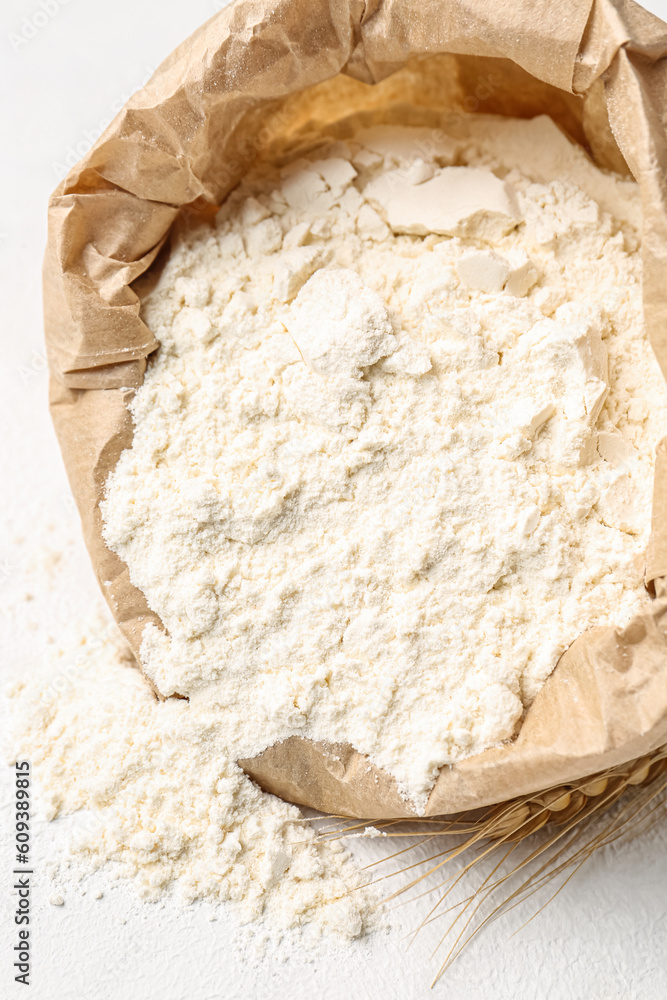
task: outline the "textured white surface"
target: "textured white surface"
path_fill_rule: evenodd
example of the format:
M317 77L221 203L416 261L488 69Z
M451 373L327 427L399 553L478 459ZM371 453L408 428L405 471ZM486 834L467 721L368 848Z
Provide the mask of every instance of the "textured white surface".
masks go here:
M63 907L49 905L50 887L44 878L35 885L33 1000L76 1000L93 995L101 1000L228 1000L320 997L328 1000L444 997L448 1000L533 1000L661 1000L667 993L667 821L646 834L597 856L541 915L516 937L509 936L532 912L531 908L490 927L432 994L427 989L433 965L428 958L438 933L427 934L408 951L399 931L342 954L322 948L304 953L273 951L243 966L234 945L235 925L222 919L210 923L206 908L142 905L122 889L104 887L103 899L67 894ZM69 146L86 145L87 137L189 31L214 12L217 5L199 0L108 4L70 0L16 53L7 37L40 8L37 2L17 2L3 6L0 36L1 129L6 141L0 172L3 200L0 218L0 287L3 297L0 460L2 464L3 514L0 529L0 606L16 603L26 573L44 580L13 616L3 615L3 677L26 672L41 657L46 640L67 616L87 616L98 598L47 413L39 286L40 261L45 235L45 202L57 179L52 164L65 161ZM13 999L27 994L10 980L11 920L8 783L12 773L3 767L0 822L3 883L0 907L0 995ZM53 830L37 822L33 831L38 872L49 853ZM19 542L28 532L63 556L45 559L40 546ZM386 848L380 839L363 844L366 858L378 858ZM425 911L423 906L406 909L404 919L408 931ZM652 3L655 12L667 17L667 3Z

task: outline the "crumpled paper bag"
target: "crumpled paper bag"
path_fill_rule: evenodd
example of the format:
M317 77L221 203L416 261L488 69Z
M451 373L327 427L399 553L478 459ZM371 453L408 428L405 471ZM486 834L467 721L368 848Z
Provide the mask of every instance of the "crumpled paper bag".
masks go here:
M153 264L179 214L214 211L255 160L304 130L328 126L352 112L373 121L401 121L409 106L412 123L438 123L452 132L476 112L532 117L546 112L602 166L631 173L640 184L643 210L643 289L647 330L663 371L667 373L667 138L662 114L667 93L667 25L630 1L506 0L501 4L470 0L239 0L205 23L164 62L55 191L49 205L49 232L44 271L45 330L51 373L51 409L90 555L105 598L138 659L143 625L159 621L129 579L128 568L102 542L99 502L106 478L133 435L127 404L158 342L139 316L139 299L131 284ZM449 813L501 801L602 770L649 752L667 741L667 443L658 447L651 537L645 577L654 599L625 629L595 628L574 641L529 709L517 739L442 769L428 801L427 815ZM291 738L240 764L261 786L286 798L330 812L372 818L412 815L391 778L348 745L327 745Z

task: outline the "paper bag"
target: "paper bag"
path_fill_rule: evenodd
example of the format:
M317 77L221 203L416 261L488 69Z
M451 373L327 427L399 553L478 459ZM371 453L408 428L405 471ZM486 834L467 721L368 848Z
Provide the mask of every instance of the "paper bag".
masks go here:
M133 437L127 405L158 342L141 320L133 282L153 264L179 214L214 211L248 168L302 130L326 127L353 113L374 121L399 121L408 106L413 123L441 121L450 132L478 112L528 117L547 113L602 166L632 173L640 185L643 210L643 290L647 330L663 371L667 373L667 146L663 115L667 86L667 26L632 2L515 0L493 5L480 0L238 0L206 23L165 61L56 190L51 199L44 276L45 327L50 368L52 413L91 558L103 593L138 659L144 624L160 621L130 581L127 566L103 544L99 503L107 476ZM667 743L667 459L664 442L658 449L652 527L645 579L655 598L625 629L594 628L573 643L531 706L516 740L442 769L428 801L427 815L449 813L500 801L606 769ZM392 778L350 747L291 738L240 764L265 788L291 800L331 812L373 818L411 815Z

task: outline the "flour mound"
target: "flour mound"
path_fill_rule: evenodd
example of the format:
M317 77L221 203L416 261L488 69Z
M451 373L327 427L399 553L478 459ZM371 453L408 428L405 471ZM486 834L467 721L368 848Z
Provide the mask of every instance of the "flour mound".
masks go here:
M262 921L271 932L309 926L311 932L328 932L350 940L379 924L372 911L376 903L341 845L320 840L298 810L254 786L212 737L206 722L185 700L158 702L115 634L101 621L55 650L42 677L15 684L12 690L16 737L13 759L29 758L39 793L37 805L48 820L85 810L88 816L53 874L64 873L66 888L73 884L67 868L73 864L85 873L104 867L108 872L133 881L140 897L150 902L173 890L186 904L198 899L232 904L241 920Z
M102 509L106 542L120 555L167 631L146 627L141 651L143 667L162 693L186 695L234 760L249 757L288 735L350 743L396 777L400 790L421 808L440 767L514 736L528 707L567 646L590 625L624 624L643 602L643 554L649 531L653 450L667 414L665 388L642 327L638 189L634 183L597 170L546 118L525 122L482 117L466 125L465 135L429 142L422 129L381 127L303 154L281 168L261 167L227 198L214 225L182 230L157 285L143 300L143 317L161 343L133 400L134 439L110 476Z

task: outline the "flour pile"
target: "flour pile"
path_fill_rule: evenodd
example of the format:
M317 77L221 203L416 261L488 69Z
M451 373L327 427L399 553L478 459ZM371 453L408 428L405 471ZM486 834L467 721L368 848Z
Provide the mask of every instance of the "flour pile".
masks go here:
M183 699L158 702L111 628L100 620L94 628L54 650L42 678L13 684L16 738L13 759L29 759L39 794L38 803L47 820L85 810L89 815L58 867L67 876L68 863L85 873L104 866L119 878L132 878L141 898L152 901L174 888L185 902L201 899L234 904L241 919L263 920L270 932L307 926L316 933L325 931L351 940L378 924L373 898L339 843L321 841L297 808L261 791L228 759L196 712Z
M395 776L402 793L422 809L439 767L514 736L524 713L568 644L589 626L625 622L643 602L643 556L649 529L653 452L667 416L665 387L641 324L640 199L635 183L600 171L546 118L518 121L479 116L456 138L416 128L375 126L345 140L325 138L249 175L224 203L214 225L182 230L157 285L143 300L143 317L162 344L132 402L135 437L109 478L103 509L106 543L120 555L166 629L145 628L141 664L162 695L183 694L231 759L247 758L289 735L349 743ZM176 704L174 720L188 712Z

